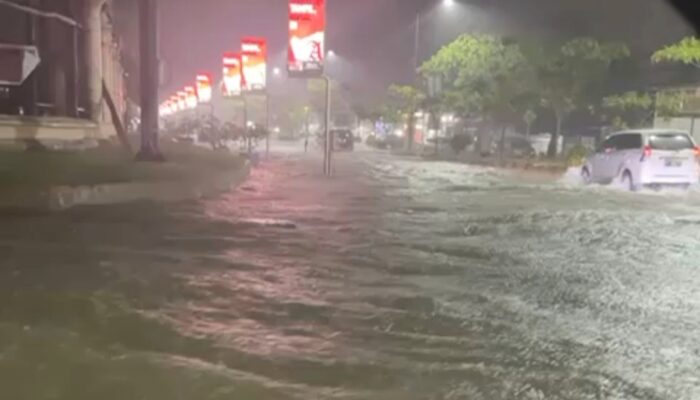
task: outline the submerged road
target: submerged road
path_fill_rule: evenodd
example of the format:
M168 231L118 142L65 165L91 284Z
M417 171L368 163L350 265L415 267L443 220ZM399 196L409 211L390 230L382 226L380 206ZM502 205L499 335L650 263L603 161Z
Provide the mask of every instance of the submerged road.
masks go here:
M293 152L278 154L258 167L245 185L219 198L184 205L158 206L139 205L75 210L64 214L1 216L0 223L0 398L9 400L350 399L510 400L515 399L700 399L700 191L629 194L608 188L578 186L574 180L546 181L475 166L425 162L373 152L339 153L335 179L322 178L317 157Z

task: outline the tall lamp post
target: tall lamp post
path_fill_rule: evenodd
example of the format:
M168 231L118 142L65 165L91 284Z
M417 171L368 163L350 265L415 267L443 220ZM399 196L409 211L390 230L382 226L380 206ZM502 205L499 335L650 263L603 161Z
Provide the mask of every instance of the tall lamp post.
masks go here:
M270 149L271 123L271 118L270 114L271 104L271 91L272 89L268 86L266 94L266 128L267 132L266 141L266 154L269 155ZM279 78L281 75L281 69L277 67L273 67L272 74L273 80Z
M414 36L414 73L418 73L417 72L420 66L420 50L421 28L425 7L421 6L417 12L416 16ZM441 1L440 5L443 7L450 7L455 6L456 0L439 0Z

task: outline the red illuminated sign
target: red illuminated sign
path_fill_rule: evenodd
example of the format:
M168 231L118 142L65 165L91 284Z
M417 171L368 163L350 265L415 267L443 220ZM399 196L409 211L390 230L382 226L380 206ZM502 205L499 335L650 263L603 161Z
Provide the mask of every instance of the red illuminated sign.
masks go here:
M241 56L239 53L228 52L223 55L223 86L222 88L224 96L228 97L239 96L241 93L245 80L243 74Z
M178 98L177 102L178 110L181 111L187 109L187 95L188 94L183 91L178 91L177 94Z
M193 109L197 107L198 101L195 87L193 86L188 86L183 89L186 94L185 100L186 104L186 108L191 109Z
M266 39L255 37L246 37L242 39L241 48L243 75L245 78L244 90L249 91L264 91L266 87L266 79L267 65L266 61L267 55L267 46Z
M291 76L313 77L322 76L323 70L325 47L325 37L326 19L325 0L289 0L289 33L288 56L288 69Z
M212 79L210 73L199 73L196 78L196 92L199 103L207 103L211 102L212 98Z

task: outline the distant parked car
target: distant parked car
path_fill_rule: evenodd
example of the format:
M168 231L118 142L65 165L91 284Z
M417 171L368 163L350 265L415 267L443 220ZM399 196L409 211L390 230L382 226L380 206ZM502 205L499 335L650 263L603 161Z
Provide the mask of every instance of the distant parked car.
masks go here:
M333 137L335 150L339 150L352 151L354 148L354 135L350 129L332 129L331 134Z
M586 182L609 183L616 179L620 179L626 187L633 191L645 186L676 186L687 187L700 181L700 150L688 133L682 131L662 130L636 130L615 133L608 137L587 160L582 169L582 179Z

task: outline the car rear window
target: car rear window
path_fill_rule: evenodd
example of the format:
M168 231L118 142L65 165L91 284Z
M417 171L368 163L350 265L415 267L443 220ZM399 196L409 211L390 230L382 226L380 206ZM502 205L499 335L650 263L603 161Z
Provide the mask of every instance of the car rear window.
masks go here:
M689 136L685 134L678 134L671 133L667 134L659 134L650 136L649 143L652 149L674 151L690 149L694 147L693 143Z

